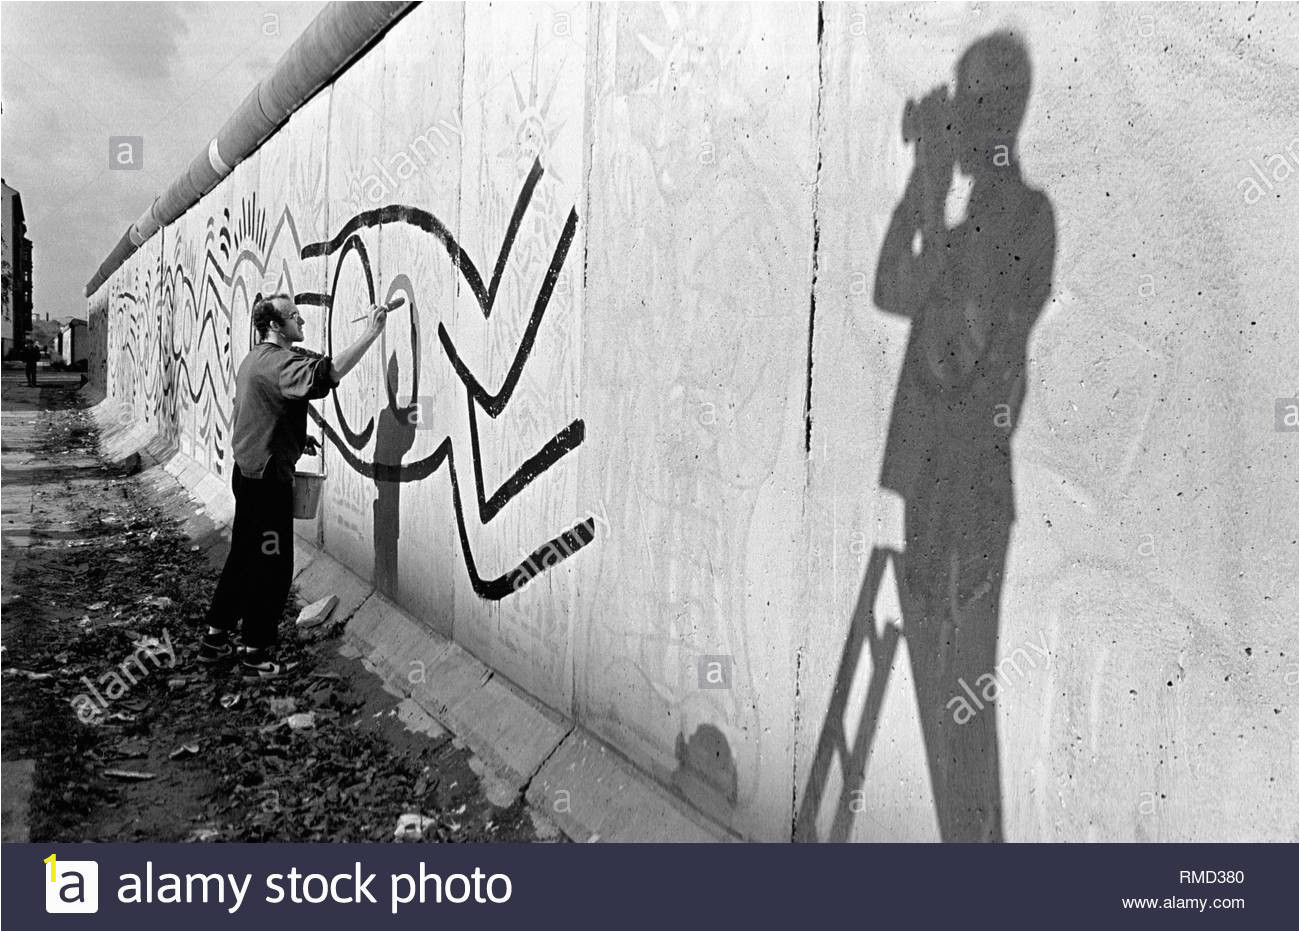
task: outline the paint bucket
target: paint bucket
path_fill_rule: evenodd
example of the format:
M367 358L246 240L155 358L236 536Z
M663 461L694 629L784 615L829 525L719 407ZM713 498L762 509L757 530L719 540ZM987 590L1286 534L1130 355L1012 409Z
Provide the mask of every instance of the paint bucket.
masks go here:
M325 476L321 474L314 474L295 472L293 480L293 518L301 520L315 519L317 513Z

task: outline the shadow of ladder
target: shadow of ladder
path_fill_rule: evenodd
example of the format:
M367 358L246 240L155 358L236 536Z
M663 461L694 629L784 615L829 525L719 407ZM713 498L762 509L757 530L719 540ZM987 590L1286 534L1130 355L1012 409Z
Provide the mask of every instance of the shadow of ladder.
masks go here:
M827 841L840 842L847 840L852 822L851 795L863 785L870 750L879 719L888 678L901 633L898 623L887 622L881 635L877 636L874 609L888 559L894 560L895 580L901 578L900 554L892 549L877 547L871 553L857 604L854 610L831 697L795 825L794 841L816 841L817 823L833 762L838 758L842 782L842 790ZM862 658L864 645L870 650L871 677L867 696L852 748L849 744L843 723L850 692Z

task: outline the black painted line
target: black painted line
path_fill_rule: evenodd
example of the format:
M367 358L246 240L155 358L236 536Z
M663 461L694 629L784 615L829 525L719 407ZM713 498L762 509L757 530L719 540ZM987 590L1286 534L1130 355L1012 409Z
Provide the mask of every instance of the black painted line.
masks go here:
M576 211L571 209L545 278L539 290L535 305L513 360L499 391L495 393L489 393L475 377L460 357L444 325L440 322L438 330L439 338L453 367L472 396L491 417L497 417L509 401L521 375L530 353L556 281L563 266L576 229L577 217Z
M537 158L521 190L505 234L489 288L485 288L480 273L468 254L442 222L430 212L406 205L388 205L355 215L329 240L308 244L302 248L301 255L303 259L334 254L358 230L387 223L405 223L416 227L438 239L473 292L486 319L490 316L500 278L512 249L517 232L536 185L544 172Z
M479 573L468 538L454 459L454 451L450 437L444 437L433 454L412 464L394 465L366 462L345 446L339 436L314 407L309 407L309 412L328 440L333 443L350 467L364 477L380 481L404 482L425 478L447 462L452 486L452 501L463 558L474 592L482 598L495 601L515 592L545 570L572 555L595 539L594 519L588 518L537 548L522 562L502 575L491 579L484 579Z
M369 304L373 305L375 301L374 282L366 248L360 236L351 233L346 240L342 251L337 260L330 294L337 294L338 283L348 252L355 250L364 272ZM331 396L338 421L351 446L355 449L363 447L368 443L375 427L373 415L360 431L353 431L344 414L337 393L331 392ZM326 324L326 355L333 357L333 306L331 302L330 311Z
M553 437L537 452L527 459L490 497L486 496L474 399L468 398L468 408L471 444L471 457L475 481L480 521L485 525L491 522L504 506L565 455L580 446L585 436L585 425L582 419L575 420Z

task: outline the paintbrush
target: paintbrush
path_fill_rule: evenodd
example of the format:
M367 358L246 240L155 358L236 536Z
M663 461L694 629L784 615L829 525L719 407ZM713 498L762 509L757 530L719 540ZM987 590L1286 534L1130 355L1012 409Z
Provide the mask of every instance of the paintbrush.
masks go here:
M390 302L383 306L386 312L391 312L406 303L406 299L400 296L395 298ZM368 313L353 319L349 322L355 323L363 321L368 319L370 315Z

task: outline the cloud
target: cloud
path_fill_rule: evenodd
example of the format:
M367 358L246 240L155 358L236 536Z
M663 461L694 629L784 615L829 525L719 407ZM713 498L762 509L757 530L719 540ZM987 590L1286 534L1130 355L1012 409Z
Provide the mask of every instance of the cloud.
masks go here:
M107 2L84 4L55 4L56 7L74 6L79 8L77 15L82 18L81 28L96 38L93 47L109 72L120 76L130 82L147 85L171 77L181 46L181 40L189 30L179 4L146 2Z
M170 77L189 28L180 4L145 2L68 2L60 3L5 3L4 16L6 36L6 54L17 53L36 69L58 76L79 78L79 90L86 91L93 87L97 93L129 93ZM123 81L137 87L122 87Z
M22 195L33 239L35 308L37 315L84 314L83 286L122 234L202 148L249 91L325 4L314 2L207 3L58 3L4 2L1 7L0 58L4 91L3 175ZM109 136L144 136L144 171L108 171Z

